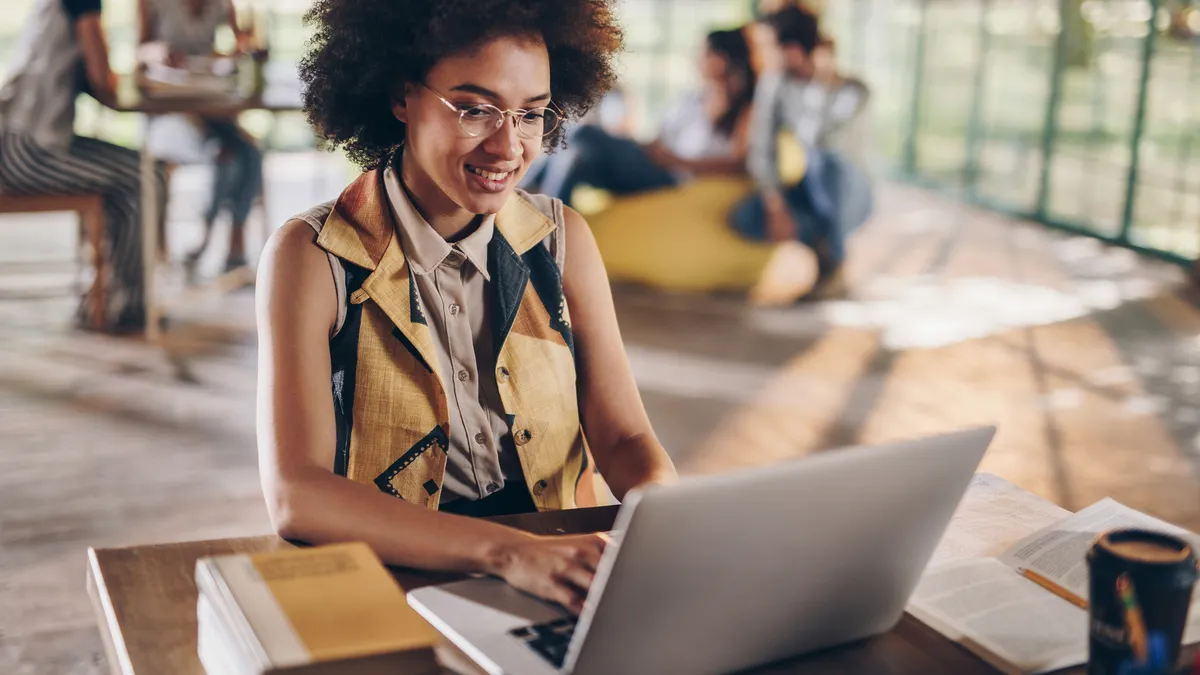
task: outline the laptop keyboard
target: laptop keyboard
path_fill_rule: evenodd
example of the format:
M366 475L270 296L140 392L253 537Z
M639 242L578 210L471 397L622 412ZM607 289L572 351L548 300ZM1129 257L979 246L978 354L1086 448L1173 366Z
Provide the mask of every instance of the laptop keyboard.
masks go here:
M567 617L544 623L523 627L510 631L511 635L522 641L529 647L548 661L557 668L562 668L565 658L577 621L577 617Z

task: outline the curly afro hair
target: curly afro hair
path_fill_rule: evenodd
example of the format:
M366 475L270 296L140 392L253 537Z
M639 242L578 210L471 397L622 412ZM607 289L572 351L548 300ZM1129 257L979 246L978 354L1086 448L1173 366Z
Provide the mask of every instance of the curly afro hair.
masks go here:
M405 125L394 117L390 107L393 94L402 83L419 83L440 59L469 50L499 36L535 36L545 41L550 58L552 100L568 120L583 116L616 81L613 58L623 45L623 36L611 0L317 0L304 18L315 30L300 66L304 106L309 121L332 147L343 146L349 158L366 170L383 165L405 138ZM562 142L562 124L544 140L548 149Z

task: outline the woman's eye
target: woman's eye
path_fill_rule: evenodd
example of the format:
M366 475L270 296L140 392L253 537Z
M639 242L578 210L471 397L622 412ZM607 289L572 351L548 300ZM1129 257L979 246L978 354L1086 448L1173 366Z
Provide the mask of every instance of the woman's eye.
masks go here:
M465 118L470 119L481 119L489 116L488 110L484 108L476 106L461 107L460 110Z
M527 111L522 118L523 122L533 123L540 122L544 119L544 114L540 111Z

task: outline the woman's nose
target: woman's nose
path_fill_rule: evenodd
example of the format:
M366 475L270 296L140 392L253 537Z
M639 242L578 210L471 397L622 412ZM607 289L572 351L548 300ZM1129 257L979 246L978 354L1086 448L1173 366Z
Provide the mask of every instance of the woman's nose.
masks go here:
M523 154L523 145L521 137L517 134L516 121L505 115L499 128L487 138L484 144L484 149L495 156L508 160L516 159Z

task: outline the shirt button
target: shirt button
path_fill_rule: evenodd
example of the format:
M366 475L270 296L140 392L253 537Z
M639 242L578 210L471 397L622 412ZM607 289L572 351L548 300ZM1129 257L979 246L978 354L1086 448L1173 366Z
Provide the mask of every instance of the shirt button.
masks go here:
M470 376L466 369L458 371L458 379L464 382L468 380Z
M482 445L486 443L486 436L483 432L475 434L474 439L477 444Z
M452 315L457 315L460 311L461 307L457 304L451 304L449 307L449 313Z
M499 490L500 486L496 483L492 482L487 485L485 489L488 494L493 494Z

